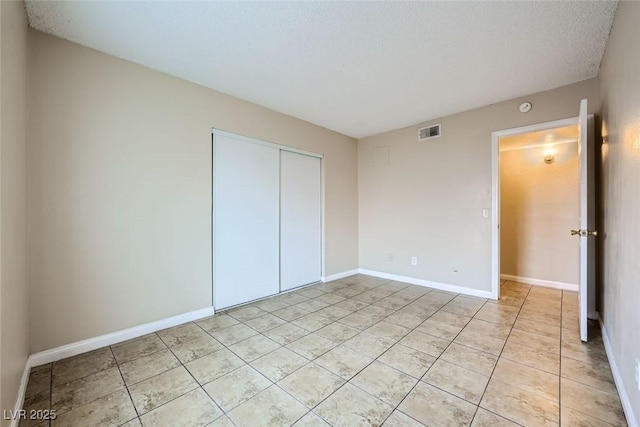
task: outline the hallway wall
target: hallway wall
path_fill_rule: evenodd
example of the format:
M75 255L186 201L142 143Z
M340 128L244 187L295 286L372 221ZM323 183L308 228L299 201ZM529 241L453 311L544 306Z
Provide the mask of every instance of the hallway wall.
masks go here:
M570 235L570 229L578 228L579 192L578 147L576 142L553 146L555 161L549 165L544 162L545 146L500 152L501 203L500 224L501 274L578 285L579 261L579 239Z

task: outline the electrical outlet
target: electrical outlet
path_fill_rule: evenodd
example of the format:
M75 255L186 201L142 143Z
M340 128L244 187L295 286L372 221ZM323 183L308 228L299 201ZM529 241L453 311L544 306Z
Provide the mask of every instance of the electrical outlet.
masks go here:
M636 359L635 362L635 379L636 385L639 391L640 391L640 359Z
M389 253L388 256L388 262L393 262L393 257L394 259L393 253Z
M411 265L417 265L417 256L416 258L415 256L411 258Z

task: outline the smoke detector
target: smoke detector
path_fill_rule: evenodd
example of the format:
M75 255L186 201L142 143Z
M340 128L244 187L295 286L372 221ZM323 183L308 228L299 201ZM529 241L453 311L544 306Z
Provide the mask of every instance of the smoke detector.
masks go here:
M519 107L519 111L522 113L526 113L530 111L532 108L532 104L529 102L523 102Z

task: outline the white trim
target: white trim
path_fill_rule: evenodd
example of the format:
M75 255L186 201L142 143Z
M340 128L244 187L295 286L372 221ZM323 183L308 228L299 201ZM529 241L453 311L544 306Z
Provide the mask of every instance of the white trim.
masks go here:
M578 116L547 122L524 126L520 127L501 130L492 132L492 135L495 135L499 137L508 136L545 130L574 125L578 125Z
M613 356L613 351L609 337L602 319L599 313L597 317L601 328L604 346L614 380L622 405L626 418L627 423L629 427L640 427L638 420L634 414L629 395L627 393L622 380L622 376L618 367L615 359Z
M325 178L325 162L323 157L321 160L321 171L320 169L321 177L321 201L320 199L321 207L321 276L320 280L324 283L324 276L326 272L326 219L326 204L325 191L326 187Z
M513 151L522 150L541 147L551 147L559 145L567 144L572 143L576 143L579 141L575 138L571 139L561 140L555 140L549 143L542 142L538 142L520 146L500 148L499 152L506 152Z
M56 361L117 343L142 336L151 333L164 329L213 315L214 311L213 306L201 309L133 327L110 333L46 350L30 355L30 366L37 366Z
M393 280L432 288L445 291L484 298L493 299L493 294L489 291L478 290L456 285L434 282L426 280L374 271L365 269L359 269L360 274L368 275L385 279Z
M26 391L28 383L30 372L32 365L32 359L30 355L25 362L25 365L22 377L21 378L13 414L16 414L15 417L11 420L10 427L18 427L20 419L17 414L19 414L19 410L23 409Z
M211 281L212 299L211 306L216 307L217 298L216 294L215 273L216 275L215 266L215 246L216 238L215 233L216 205L216 183L217 185L215 162L216 164L216 146L217 148L216 140L216 136L215 132L212 132L211 147L212 152L211 161L211 203L212 201L211 210L211 277Z
M499 230L500 216L500 166L499 161L500 157L499 148L499 137L496 132L492 132L492 184L491 207L491 251L492 255L491 276L491 293L494 300L500 299L500 234Z
M505 274L501 274L500 279L514 281L526 284L545 287L557 289L578 292L578 284L571 283L565 282L560 282L534 278L519 276Z
M282 150L278 150L278 192L277 196L278 206L278 211L277 215L278 219L278 264L278 272L277 276L278 286L278 293L283 293L282 286L282 219L281 221L282 215ZM322 274L320 271L320 275Z
M164 329L213 315L214 311L213 307L207 307L202 309L197 310L126 329L69 344L32 354L27 358L21 379L14 409L14 414L17 414L23 407L31 368L53 362L130 339L135 338ZM10 427L18 427L20 419L17 417L11 421Z
M328 276L323 276L321 279L323 283L324 283L336 280L355 275L359 273L359 269L353 269L351 270L350 270Z
M212 128L212 133L214 136L217 135L226 136L238 140L251 143L274 148L281 150L289 151L295 153L302 154L314 157L320 158L324 158L323 154L307 151L295 148L281 144L254 138L239 134L225 131L220 129Z

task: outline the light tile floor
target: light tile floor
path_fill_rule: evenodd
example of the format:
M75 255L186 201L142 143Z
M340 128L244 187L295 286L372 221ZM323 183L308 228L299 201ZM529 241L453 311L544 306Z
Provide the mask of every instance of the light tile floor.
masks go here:
M56 410L57 416L51 426L285 426L515 426L625 426L625 420L598 329L592 326L592 340L586 345L578 339L577 294L508 282L501 284L502 299L497 302L359 275L283 294L170 329L32 369L25 400L25 410ZM24 421L20 425L35 425L37 421Z

